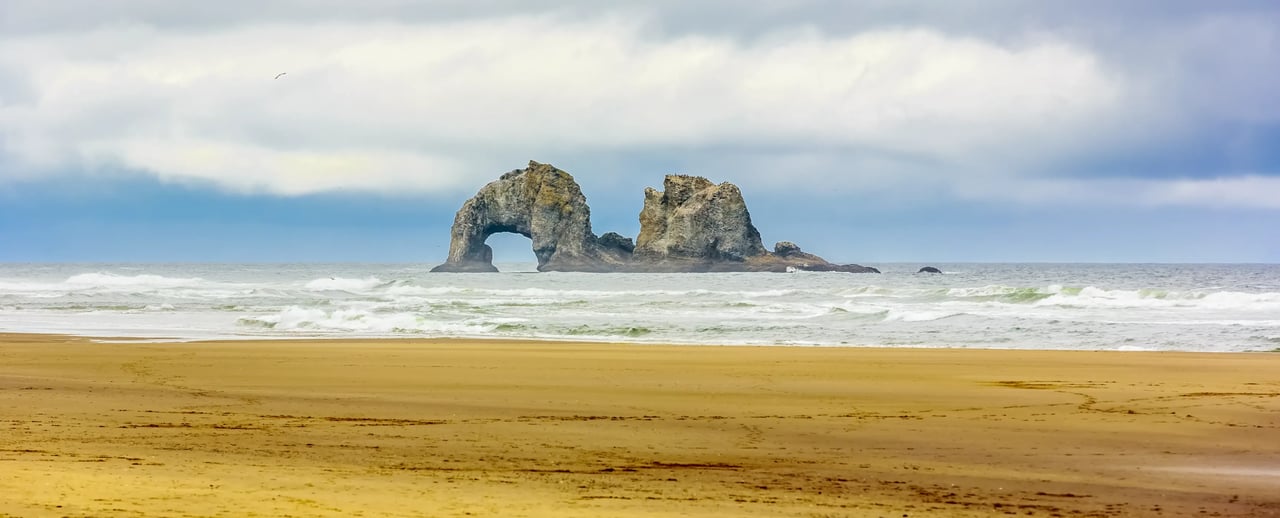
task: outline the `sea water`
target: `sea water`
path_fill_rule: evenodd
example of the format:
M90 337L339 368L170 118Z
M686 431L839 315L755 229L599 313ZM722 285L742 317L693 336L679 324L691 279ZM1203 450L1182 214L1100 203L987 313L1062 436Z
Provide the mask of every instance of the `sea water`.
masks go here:
M1220 352L1280 350L1280 265L1060 264L936 264L945 274L916 274L920 264L879 264L882 274L811 273L598 274L533 272L533 264L505 264L497 274L429 274L429 264L0 264L0 332L62 333L103 337L149 337L187 340L325 337L462 337L578 340L678 344L1216 351Z

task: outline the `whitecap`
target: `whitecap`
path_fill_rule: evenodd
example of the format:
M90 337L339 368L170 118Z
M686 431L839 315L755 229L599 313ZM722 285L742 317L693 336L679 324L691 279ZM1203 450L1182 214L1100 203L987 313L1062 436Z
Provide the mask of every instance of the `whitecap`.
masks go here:
M71 276L63 282L69 287L78 288L116 287L131 288L167 288L196 285L205 281L200 278L174 278L157 275L145 274L125 276L108 273L85 273Z
M359 279L336 277L326 278L316 279L306 283L305 288L318 291L346 291L351 292L368 290L384 283L376 277L370 277Z
M242 325L252 327L263 327L279 331L328 333L333 332L345 332L360 335L387 335L408 333L444 336L481 336L492 332L499 324L479 320L457 321L434 320L412 312L381 313L362 309L344 309L326 310L291 306L278 313L238 319ZM513 320L507 323L519 322L519 318Z
M885 316L885 321L914 322L922 322L939 320L964 315L965 313L942 311L917 310L913 311L895 310L890 310Z

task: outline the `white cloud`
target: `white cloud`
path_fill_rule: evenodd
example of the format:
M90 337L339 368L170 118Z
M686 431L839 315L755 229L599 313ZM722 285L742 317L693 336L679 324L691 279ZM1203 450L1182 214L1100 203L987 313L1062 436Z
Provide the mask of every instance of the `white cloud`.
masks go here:
M458 187L465 184L465 177L452 159L388 150L343 149L322 151L269 149L246 143L180 138L161 143L153 140L134 138L125 140L106 140L87 147L88 155L107 161L117 159L170 179L204 181L242 192L267 192L290 195L327 191L355 190L376 191L395 189L406 191L426 191Z
M1106 131L1097 129L1124 107L1126 83L1086 50L1048 37L1016 45L948 35L924 28L890 29L837 37L801 27L750 40L708 36L659 37L646 31L642 22L609 17L580 21L533 16L420 24L372 23L234 26L184 34L125 24L83 33L28 34L0 39L0 77L21 78L28 84L0 88L0 129L8 176L117 167L145 171L167 180L206 179L230 189L293 194L339 189L432 191L485 182L496 174L494 157L658 149L779 149L781 153L827 152L909 157L942 165L935 176L962 170L1034 171L1037 165L1106 141Z
M1280 210L1280 176L1272 176L1251 174L1204 179L1014 179L999 183L972 182L956 188L955 193L958 197L976 200L1000 200L1036 207L1106 205L1139 208L1164 207L1254 210Z
M1245 176L1200 180L1183 180L1150 182L1138 191L1137 197L1141 202L1159 206L1196 206L1216 208L1243 209L1280 209L1280 177L1250 175Z

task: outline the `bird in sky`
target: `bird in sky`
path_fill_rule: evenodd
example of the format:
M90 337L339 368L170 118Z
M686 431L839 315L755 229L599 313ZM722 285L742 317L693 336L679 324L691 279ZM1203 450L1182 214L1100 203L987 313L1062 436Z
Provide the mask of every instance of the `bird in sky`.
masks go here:
M282 72L278 74L272 79L278 79L283 76L287 74L287 72Z

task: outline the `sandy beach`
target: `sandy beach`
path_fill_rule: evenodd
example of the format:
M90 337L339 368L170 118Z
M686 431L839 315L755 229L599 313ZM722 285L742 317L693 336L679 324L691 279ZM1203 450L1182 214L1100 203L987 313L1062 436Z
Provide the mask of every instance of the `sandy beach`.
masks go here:
M1225 354L767 347L680 347L574 343L438 340L249 341L185 343L106 343L58 336L0 335L0 515L27 516L887 516L1280 516L1280 353Z

